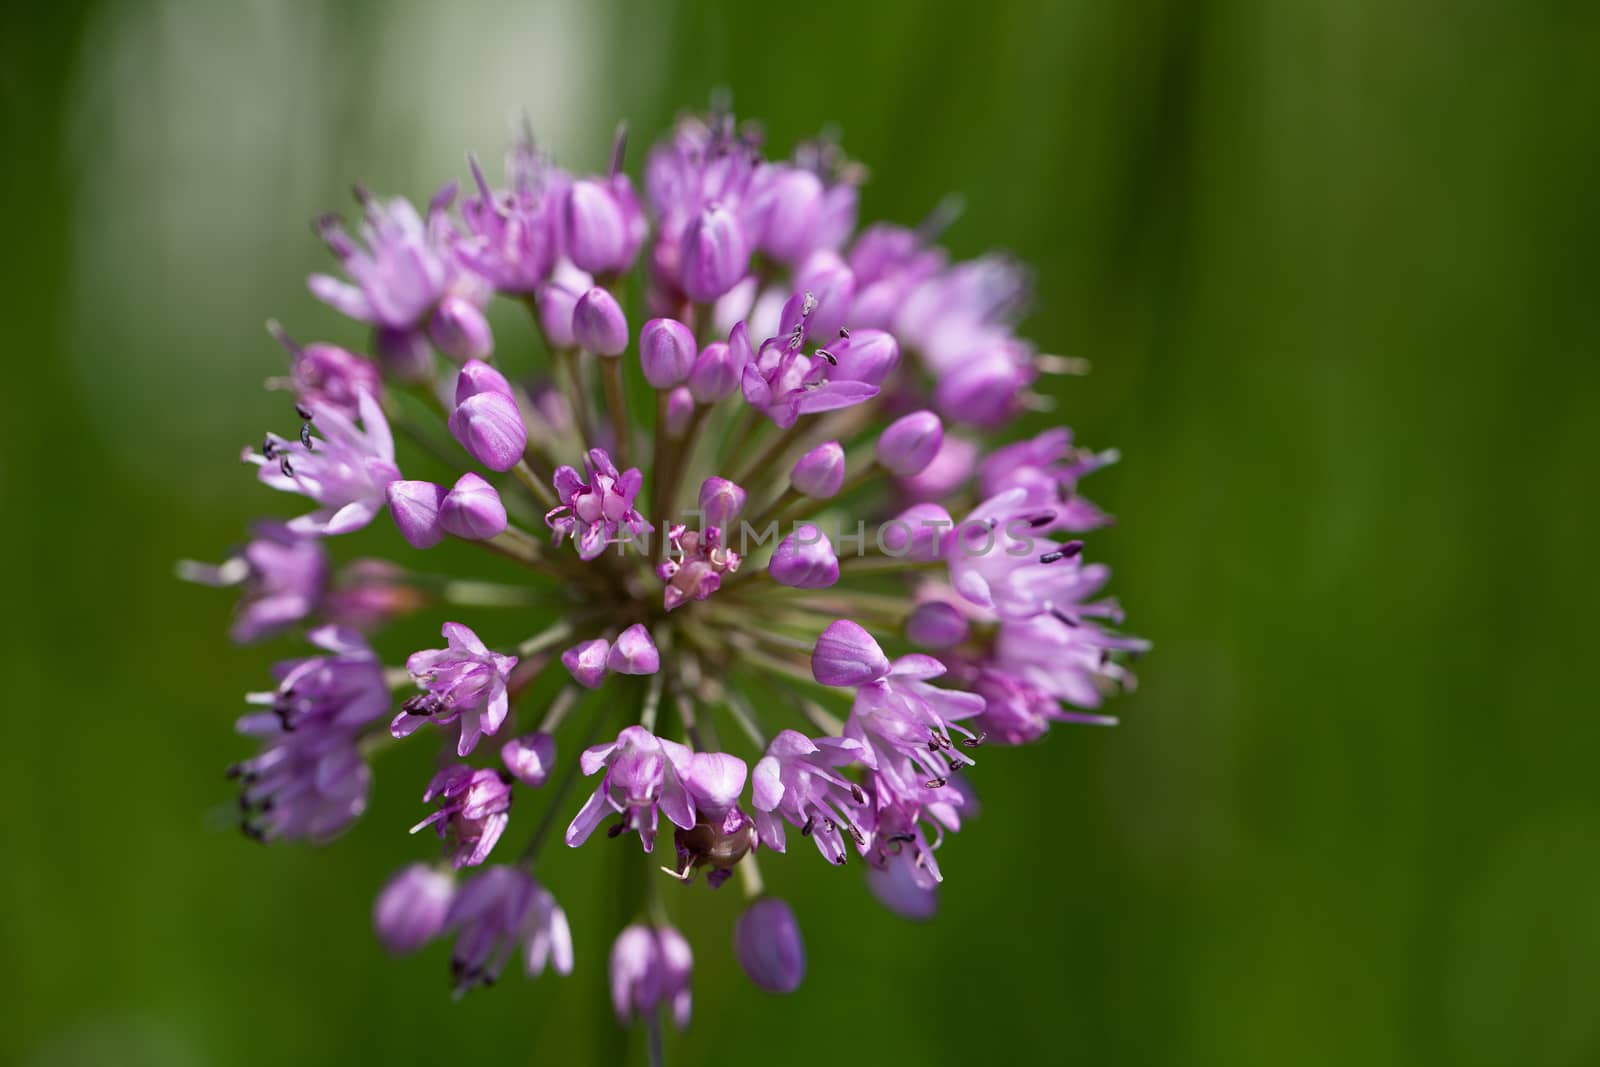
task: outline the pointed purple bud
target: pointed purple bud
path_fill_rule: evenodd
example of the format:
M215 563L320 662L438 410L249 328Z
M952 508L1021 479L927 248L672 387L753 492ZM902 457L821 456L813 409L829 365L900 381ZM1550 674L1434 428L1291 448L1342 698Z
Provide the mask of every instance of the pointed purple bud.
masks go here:
M837 363L829 372L830 381L854 381L880 386L898 363L900 355L898 344L893 336L883 330L861 329L825 344L826 349Z
M859 687L885 677L890 669L889 661L878 644L864 628L848 620L839 620L832 623L819 635L811 659L813 676L820 684L841 687Z
M482 393L497 393L512 399L514 394L506 378L492 366L478 359L471 359L464 364L458 376L454 398L457 406L470 397Z
M806 968L805 950L799 926L789 905L776 897L763 897L749 906L737 921L734 936L735 954L746 974L757 987L769 993L784 995L794 992L802 982Z
M561 661L578 683L586 688L593 689L598 687L605 677L607 660L610 650L610 643L603 639L593 639L573 646L561 654Z
M482 310L469 300L459 295L451 294L441 299L429 320L428 331L433 344L446 356L459 362L469 359L481 359L492 353L494 345L491 328Z
M689 428L695 409L695 401L689 389L681 385L672 389L667 397L665 428L669 436L675 439L682 437Z
M931 463L939 450L943 439L943 426L938 416L930 411L922 410L901 417L884 430L877 443L876 454L878 462L896 476L911 477L921 472Z
M783 585L799 588L824 588L836 584L840 575L840 566L832 544L820 528L811 524L801 524L774 549L768 570L774 580Z
M380 327L373 331L373 351L386 376L398 382L413 383L427 380L431 376L434 365L434 350L421 330Z
M733 394L738 389L743 367L736 365L729 344L722 342L712 342L700 353L689 373L687 384L695 400L702 404L713 404Z
M597 355L611 357L619 356L627 347L629 336L628 324L623 311L614 296L604 288L592 287L578 299L573 311L572 334L577 345Z
M936 650L946 649L960 644L966 640L970 630L968 622L958 609L943 601L928 601L917 605L905 623L905 632L908 639L923 647Z
M501 758L504 766L520 783L531 788L540 787L546 782L555 765L556 747L554 738L548 733L537 732L508 740L501 748Z
M527 443L527 431L517 404L507 395L494 392L484 392L470 396L456 407L447 422L451 434L478 462L495 471L508 471L520 461Z
M605 662L608 669L615 673L630 675L654 675L660 668L659 652L648 631L643 624L634 624L622 632L611 647Z
M686 295L696 302L708 304L732 289L744 275L749 263L750 251L748 243L738 221L730 211L717 204L704 209L689 224L684 233L682 244L681 285Z
M390 511L402 536L413 548L426 549L439 544L446 534L440 519L440 510L445 494L443 488L431 482L395 480L387 484L386 495Z
M626 268L628 237L624 206L617 200L608 184L597 180L585 179L571 183L563 204L563 223L566 253L578 268L596 274L611 273Z
M878 539L882 551L889 556L931 562L942 556L947 537L955 526L949 512L939 505L927 502L913 505L880 527Z
M373 917L374 932L386 950L395 954L409 953L420 948L441 933L454 893L454 879L450 874L418 862L397 872L382 889L374 902Z
M439 513L439 520L446 532L466 540L488 540L502 533L508 527L507 513L498 493L493 486L477 474L469 472L463 475L443 498Z
M689 327L672 318L656 318L646 322L640 331L639 342L641 366L647 382L655 389L668 389L685 381L697 359L697 348L694 336Z
M816 447L802 456L791 471L790 484L795 490L812 499L830 499L840 491L845 477L845 454L840 442L831 441Z
M698 503L705 524L726 529L741 513L747 502L747 492L739 486L724 478L713 476L704 481L699 489Z

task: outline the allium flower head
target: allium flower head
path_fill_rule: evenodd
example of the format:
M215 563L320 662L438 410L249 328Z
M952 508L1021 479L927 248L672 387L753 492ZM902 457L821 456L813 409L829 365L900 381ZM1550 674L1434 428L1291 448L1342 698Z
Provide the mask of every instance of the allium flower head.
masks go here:
M327 842L363 815L381 753L402 746L436 754L433 778L400 791L423 797L416 859L382 889L372 913L378 940L398 953L450 935L456 993L493 982L516 951L532 971L573 969L577 948L563 912L534 876L568 877L564 848L624 848L631 833L653 862L581 891L641 908L610 948L610 990L621 1021L689 1025L692 949L670 920L684 893L714 889L740 916L731 952L759 989L789 993L802 981L807 958L793 910L765 892L762 872L808 838L830 867L858 869L890 912L931 920L944 877L971 877L954 835L977 817L976 787L1005 762L980 746L1029 744L1068 724L1104 725L1148 643L1126 634L1097 547L1111 519L1079 493L1082 480L1117 457L1081 447L1066 427L1020 430L1018 415L1049 410L1034 390L1045 375L1082 372L1081 362L1045 354L1018 330L1033 287L1028 271L1004 255L955 260L938 243L957 215L946 201L919 223L856 224L863 170L826 137L773 157L757 129L722 108L683 119L647 153L637 194L620 132L608 163L588 170L557 165L520 139L500 180L470 158L468 196L447 185L424 210L364 193L361 225L320 224L344 274L311 279L315 296L372 328L363 350L284 341L298 429L245 454L261 483L311 500L309 514L257 526L252 541L216 565L180 564L183 577L241 589L232 636L253 642L304 630L320 651L282 661L237 728L260 747L236 767L244 831L259 840ZM492 300L533 319L536 353L494 336ZM383 626L397 615L426 610L445 647L421 649ZM398 554L341 563L344 543L387 509L370 533ZM608 932L583 928L579 943L598 960Z

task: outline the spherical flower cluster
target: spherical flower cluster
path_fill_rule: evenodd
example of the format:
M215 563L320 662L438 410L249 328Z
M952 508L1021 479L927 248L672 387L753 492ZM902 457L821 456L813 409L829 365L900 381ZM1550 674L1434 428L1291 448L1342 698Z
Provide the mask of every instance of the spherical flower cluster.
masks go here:
M557 828L572 849L626 836L655 858L646 884L615 888L641 904L609 952L614 1008L624 1022L689 1024L693 952L669 919L674 894L740 877L748 903L734 925L732 953L760 989L787 994L803 981L806 953L795 909L769 892L757 866L807 838L829 866L861 866L877 899L906 918L936 913L943 844L973 816L988 746L1033 743L1057 723L1111 723L1102 703L1135 681L1128 665L1148 646L1118 630L1123 618L1083 540L1110 519L1079 493L1079 481L1117 457L1078 448L1064 427L1001 444L993 440L1036 404L1035 379L1077 364L1039 353L1014 331L1028 298L1027 274L1003 256L954 263L936 243L946 212L917 227L856 224L859 169L827 141L769 160L757 136L722 112L686 119L649 152L640 192L625 172L622 137L604 174L567 174L525 142L514 147L500 188L471 160L471 196L446 185L424 210L360 190L364 218L355 232L333 217L318 224L341 272L310 278L311 294L370 330L368 349L294 341L278 326L298 428L244 452L262 483L311 502L297 518L257 524L253 539L219 565L182 564L184 577L243 590L231 636L250 642L302 629L321 654L283 661L238 728L261 748L237 767L245 832L261 841L332 839L363 814L378 754L401 744L441 749L416 827L440 844L385 883L372 912L379 940L396 953L452 936L455 991L494 981L515 951L531 973L572 970L575 937L543 877L562 868L546 847ZM335 541L390 522L415 555L452 540L480 547L498 578L370 558L335 566ZM375 651L366 638L398 615L436 610L444 647ZM496 298L532 315L539 351L507 352L490 324ZM481 637L509 625L499 607L544 608L546 623L498 650ZM416 459L397 450L391 426L422 446Z

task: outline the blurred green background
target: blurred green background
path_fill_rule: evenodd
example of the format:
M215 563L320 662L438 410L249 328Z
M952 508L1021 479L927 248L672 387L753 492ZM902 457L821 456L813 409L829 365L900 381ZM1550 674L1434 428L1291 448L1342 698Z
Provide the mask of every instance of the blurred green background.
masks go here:
M947 242L962 255L1002 245L1038 266L1039 300L1027 332L1049 350L1092 358L1093 376L1059 384L1060 412L1085 441L1126 455L1090 492L1121 519L1091 550L1114 564L1132 629L1156 642L1118 730L1058 729L1042 745L983 758L984 816L946 846L943 911L935 926L903 924L874 905L857 875L800 855L765 869L802 918L812 962L802 991L782 1001L749 988L727 951L735 900L695 892L675 908L697 951L695 1027L667 1044L671 1062L1074 1062L1177 1064L1576 1064L1600 1062L1600 838L1596 704L1583 659L1594 639L1594 425L1600 8L1591 3L1158 0L1016 4L633 5L192 3L38 4L8 13L4 40L6 389L0 395L9 741L0 750L0 1061L33 1065L643 1061L640 1042L613 1029L604 991L604 952L627 907L619 850L593 846L544 866L580 940L576 974L447 999L444 949L393 962L368 931L371 894L418 846L406 837L427 755L380 766L372 811L337 847L258 849L229 828L223 767L247 750L229 724L287 643L238 650L222 636L232 597L174 582L174 558L217 559L255 513L293 509L238 467L237 449L282 423L283 399L258 388L282 361L260 323L275 315L299 336L357 337L303 291L303 275L328 263L306 222L347 200L351 180L422 198L472 150L496 160L521 109L564 163L599 168L614 119L632 120L636 149L720 84L781 150L831 120L872 172L864 215L913 222L952 189L969 205Z

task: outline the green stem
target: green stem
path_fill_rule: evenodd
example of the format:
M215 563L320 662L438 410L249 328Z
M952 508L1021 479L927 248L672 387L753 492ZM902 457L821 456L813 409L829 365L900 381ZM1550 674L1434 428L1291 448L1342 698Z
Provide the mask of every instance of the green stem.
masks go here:
M615 460L619 469L626 470L630 464L632 429L627 420L625 393L623 387L620 357L599 357L600 371L604 395L613 429L614 442L616 453Z

